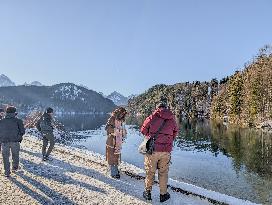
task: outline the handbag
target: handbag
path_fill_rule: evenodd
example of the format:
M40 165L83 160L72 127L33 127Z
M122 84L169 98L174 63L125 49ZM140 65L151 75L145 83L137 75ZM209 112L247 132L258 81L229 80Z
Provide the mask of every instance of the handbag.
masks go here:
M149 139L145 137L144 138L143 142L142 142L138 148L139 153L144 155L146 154L150 154L150 155L154 152L155 144L156 139L157 139L160 132L166 123L166 120L164 120L161 125L160 127L154 136L149 138Z

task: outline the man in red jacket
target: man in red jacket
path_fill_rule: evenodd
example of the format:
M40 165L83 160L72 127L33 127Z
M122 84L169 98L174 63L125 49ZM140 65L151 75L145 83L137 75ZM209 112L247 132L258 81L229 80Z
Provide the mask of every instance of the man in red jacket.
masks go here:
M154 137L159 130L158 136L155 142L154 152L151 155L147 154L145 156L145 168L146 172L145 189L143 196L146 200L152 200L151 195L152 187L156 171L158 169L159 182L160 188L160 202L164 202L170 199L170 195L167 191L168 176L170 160L171 160L171 153L174 140L178 133L178 129L176 121L174 115L167 107L167 102L160 102L157 107L154 113L147 118L144 122L141 128L141 133L147 137Z

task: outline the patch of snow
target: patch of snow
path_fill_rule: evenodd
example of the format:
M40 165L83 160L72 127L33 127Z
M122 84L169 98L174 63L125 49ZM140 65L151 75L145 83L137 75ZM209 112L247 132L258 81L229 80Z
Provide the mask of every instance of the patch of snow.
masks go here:
M83 101L85 101L85 99L83 97L79 98L80 95L84 93L83 92L78 86L72 85L63 85L61 86L57 89L56 89L54 93L57 95L60 95L62 99L69 99L74 100L78 98Z

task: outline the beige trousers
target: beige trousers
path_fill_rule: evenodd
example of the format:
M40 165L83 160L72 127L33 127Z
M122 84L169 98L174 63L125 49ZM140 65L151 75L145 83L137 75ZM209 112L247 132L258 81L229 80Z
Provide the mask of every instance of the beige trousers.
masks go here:
M151 191L152 189L152 185L153 185L156 171L158 168L158 173L160 190L160 194L164 195L165 194L167 193L167 189L168 177L169 167L171 158L171 154L167 152L155 152L151 155L145 155L145 164L146 175L145 184L145 189Z

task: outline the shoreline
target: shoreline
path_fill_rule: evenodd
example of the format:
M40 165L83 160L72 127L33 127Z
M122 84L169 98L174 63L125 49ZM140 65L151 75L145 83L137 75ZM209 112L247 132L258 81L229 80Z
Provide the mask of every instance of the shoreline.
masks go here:
M90 151L63 145L57 143L52 155L53 161L45 162L41 162L41 156L40 152L41 144L41 140L33 136L26 135L22 144L21 159L22 171L12 176L11 179L6 179L2 176L0 190L1 195L0 200L1 203L9 201L9 204L17 204L21 202L20 204L52 204L81 204L149 204L142 199L142 192L144 188L144 170L125 162L120 165L121 173L121 180L114 180L109 177L107 173L107 165L104 156ZM199 204L246 204L250 205L255 203L238 199L211 191L192 185L169 179L169 191L172 197L170 201L164 204ZM153 204L159 204L159 192L158 185L155 183L153 194ZM10 198L5 191L7 187L12 193L15 200L11 203ZM77 199L77 193L82 193L80 199ZM122 198L116 200L116 194ZM20 193L18 198L15 193ZM29 199L23 202L22 199ZM105 197L104 191L107 193ZM33 189L29 184L32 184ZM101 195L101 190L104 190Z

